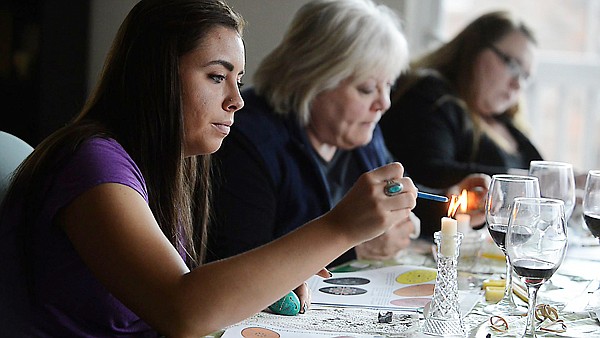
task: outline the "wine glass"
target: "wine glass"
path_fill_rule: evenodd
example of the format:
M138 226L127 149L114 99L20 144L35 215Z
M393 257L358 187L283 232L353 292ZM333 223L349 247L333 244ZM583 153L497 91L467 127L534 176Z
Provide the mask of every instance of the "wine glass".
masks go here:
M540 197L540 191L538 178L533 176L512 175L498 174L492 176L490 186L486 200L485 209L486 221L489 233L497 246L501 249L506 256L505 239L510 215L510 211L513 201L517 197ZM485 312L497 315L522 315L526 313L526 309L522 306L518 306L514 301L512 294L512 269L510 259L506 257L506 269L505 290L503 298L497 303L489 305L484 308Z
M528 294L528 312L526 330L524 337L535 337L535 313L537 294L540 286L548 280L560 266L565 256L567 247L567 228L563 201L558 199L542 198L515 198L512 209L506 239L506 252L515 272L527 286Z
M562 200L565 205L565 216L568 222L572 214L575 207L576 198L574 173L572 164L564 162L544 161L530 161L529 176L534 176L538 177L541 197L554 198Z
M600 238L600 170L590 170L587 175L584 193L583 202L582 201L584 220L587 227L595 238Z
M582 204L584 221L591 234L596 238L600 238L600 170L590 170L587 175ZM593 297L589 303L596 309L600 303L600 289L593 292Z
M538 161L530 161L529 175L538 177L541 197L554 198L564 201L565 215L568 224L574 210L576 202L575 181L573 168L572 164L564 162L546 161ZM557 289L550 279L545 285L546 290ZM573 227L574 232L581 232L582 227Z

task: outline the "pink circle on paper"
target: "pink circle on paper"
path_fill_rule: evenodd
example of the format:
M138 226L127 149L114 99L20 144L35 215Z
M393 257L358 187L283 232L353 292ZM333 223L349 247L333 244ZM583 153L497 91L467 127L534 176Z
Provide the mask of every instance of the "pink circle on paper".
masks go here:
M429 298L404 298L402 299L396 299L391 301L390 303L394 305L402 307L406 307L419 308L424 306L432 300Z
M418 284L400 288L393 291L395 295L403 297L414 297L433 296L435 284Z
M245 328L241 331L241 335L246 338L252 338L256 337L265 338L278 338L282 337L276 332L265 328L259 327L247 327L249 328Z

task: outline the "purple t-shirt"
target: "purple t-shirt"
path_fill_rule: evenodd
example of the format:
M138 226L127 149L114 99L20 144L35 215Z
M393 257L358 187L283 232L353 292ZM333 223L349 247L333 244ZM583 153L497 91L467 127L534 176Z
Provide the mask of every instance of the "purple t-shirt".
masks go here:
M102 183L119 183L130 187L136 191L148 202L146 185L139 168L120 145L114 139L94 138L83 143L69 161L52 176L46 184L46 194L39 219L27 240L32 242L33 274L33 292L35 301L31 307L24 306L29 300L25 293L27 280L18 270L18 246L13 236L20 221L14 219L19 211L14 209L0 224L0 274L6 276L0 278L0 316L14 310L13 314L4 319L7 325L16 325L20 323L28 329L33 336L66 337L157 337L157 333L105 289L82 261L63 230L52 223L58 211L84 192Z

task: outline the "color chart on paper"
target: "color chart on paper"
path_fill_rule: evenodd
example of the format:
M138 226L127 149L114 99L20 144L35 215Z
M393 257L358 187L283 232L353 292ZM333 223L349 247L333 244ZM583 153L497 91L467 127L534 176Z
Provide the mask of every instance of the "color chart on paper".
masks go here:
M399 310L415 310L424 306L430 301L433 294L437 273L436 269L414 266L400 265L362 271L333 273L333 277L325 279L316 276L307 281L312 293L312 304L359 307Z

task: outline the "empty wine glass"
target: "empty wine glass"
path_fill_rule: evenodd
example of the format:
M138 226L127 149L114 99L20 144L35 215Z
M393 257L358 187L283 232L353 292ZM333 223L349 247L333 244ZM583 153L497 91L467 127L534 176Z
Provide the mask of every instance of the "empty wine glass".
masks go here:
M528 312L526 329L524 337L535 337L535 313L537 294L540 286L548 280L560 266L566 254L567 240L566 220L564 210L564 202L558 199L540 198L515 198L511 213L506 240L506 252L515 272L527 286L528 292Z
M595 238L600 238L600 170L590 170L587 175L582 205L583 209L584 219L587 227Z
M541 197L560 199L564 202L565 215L568 222L574 210L576 201L575 182L573 168L572 164L564 162L544 161L530 161L529 176L534 176L538 177Z
M576 191L574 173L572 164L564 162L546 161L530 161L529 175L538 177L541 197L560 199L564 202L565 215L567 222L567 226L570 218L574 210L576 202ZM550 281L544 286L548 290L558 288ZM574 232L582 232L582 226L573 227Z
M517 197L540 197L540 191L538 178L533 176L511 175L498 174L492 176L490 186L486 200L485 209L487 227L490 234L495 243L503 252L506 256L505 240L513 200ZM526 309L522 306L518 306L514 301L512 293L512 269L510 259L506 257L506 267L505 292L503 298L496 304L492 304L485 307L483 311L496 315L521 315L526 313Z

